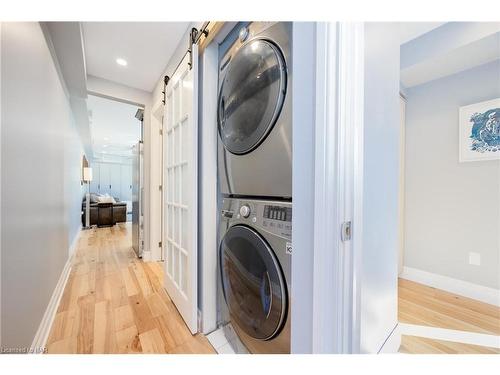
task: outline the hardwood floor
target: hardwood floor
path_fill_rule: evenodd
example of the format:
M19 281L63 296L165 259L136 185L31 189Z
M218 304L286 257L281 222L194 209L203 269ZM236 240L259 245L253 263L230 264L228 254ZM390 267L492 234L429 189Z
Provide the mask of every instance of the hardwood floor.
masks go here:
M471 299L403 279L399 279L399 322L411 324L492 335L500 335L500 308ZM420 354L443 353L468 354L468 353L485 354L500 353L500 349L414 336L403 335L400 351L404 353L415 353Z
M411 354L500 354L500 350L496 348L492 348L483 346L467 344L451 341L440 340L414 336L403 335L400 349L400 353Z
M73 266L58 309L47 343L49 353L216 353L207 339L201 334L192 336L177 310L162 286L163 264L155 262L143 262L137 258L131 247L131 224L121 224L110 228L93 229L82 232L73 261ZM405 280L399 279L399 321L404 323L500 336L500 308ZM420 354L437 353L476 353L481 354L500 353L500 349L416 336L403 335L400 352Z
M73 261L73 266L58 309L47 343L49 353L162 353L191 354L216 353L207 339L201 334L192 336L177 310L162 286L163 271L161 262L143 262L137 258L131 247L131 224L119 224L110 228L93 229L82 232Z

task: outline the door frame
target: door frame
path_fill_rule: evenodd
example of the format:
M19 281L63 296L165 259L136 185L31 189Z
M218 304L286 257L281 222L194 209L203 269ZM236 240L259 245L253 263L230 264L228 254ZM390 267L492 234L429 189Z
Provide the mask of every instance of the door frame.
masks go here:
M292 67L294 75L292 90L303 94L293 96L293 153L293 202L294 207L292 281L292 310L291 353L359 353L359 271L361 263L363 167L364 57L364 28L362 23L334 23L294 22ZM201 81L200 162L200 263L202 332L208 333L216 328L217 258L217 162L216 158L217 134L213 123L216 112L217 75L218 67L218 45L237 23L225 23L223 29L201 54ZM351 241L340 243L340 228L333 230L324 224L336 224L351 219L353 229ZM338 259L343 262L337 274L340 282L330 276ZM336 252L332 252L332 237L337 242ZM302 123L312 123L316 126L304 127ZM335 212L329 212L323 207L333 207ZM348 73L339 76L338 69ZM335 334L339 335L339 340L332 340ZM314 222L322 225L315 229ZM321 233L320 228L328 228Z
M219 209L217 175L217 147L218 133L216 123L218 88L219 46L237 24L237 22L224 22L222 26L214 31L213 39L200 52L200 68L199 109L199 174L199 213L200 217L199 224L199 283L200 287L199 306L201 317L201 332L207 334L217 329L217 321L218 307L217 303L218 281L218 249Z
M313 307L317 312L314 321L313 353L359 353L359 272L361 265L362 233L363 173L363 124L364 102L364 23L348 22L338 23L319 23L317 31L317 52L322 58L318 60L316 81L317 89L315 177L315 216L314 303ZM331 331L331 335L324 335L324 329Z
M294 96L293 129L294 138L293 183L294 220L293 224L292 301L292 353L359 353L359 272L361 264L363 168L364 28L363 23L319 23L294 23L293 40L294 91L302 94ZM344 222L351 222L351 238L343 240L341 232ZM314 123L312 127L301 126L306 122ZM307 69L311 65L315 66L315 70Z
M143 239L144 243L143 250L143 261L158 260L159 258L151 242L152 220L150 213L152 204L152 191L151 181L153 173L149 167L151 156L151 148L154 137L151 132L153 118L151 96L150 94L138 89L131 88L117 83L114 83L94 77L94 82L91 88L87 88L87 94L136 106L144 109L142 125L143 157L144 162L143 179Z

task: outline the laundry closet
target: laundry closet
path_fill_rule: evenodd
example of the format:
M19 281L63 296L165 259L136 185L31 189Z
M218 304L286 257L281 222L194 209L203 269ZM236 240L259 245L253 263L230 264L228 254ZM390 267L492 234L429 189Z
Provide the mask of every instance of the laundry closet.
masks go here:
M219 138L217 166L220 203L218 265L218 321L231 347L237 352L247 349L253 353L290 353L290 313L292 234L292 116L291 65L292 23L278 23L272 24L255 22L250 24L239 24L219 48L217 124Z
M373 190L363 188L363 119L365 90L361 79L364 63L373 64L364 56L363 25L304 22L237 22L207 23L192 25L187 53L185 48L168 70L162 95L165 105L163 116L163 242L165 265L164 286L192 333L203 332L219 353L351 353L379 351L394 330L396 308L391 304L390 314L368 297L375 293L367 292L361 300L361 287L368 287L363 277L373 276L369 286L388 286L382 292L388 295L396 288L396 279L387 273L388 264L377 264L364 269L360 259L369 252L381 251L362 244L361 238L377 225L383 225L387 219L370 222L363 227L361 210L377 202L365 200L363 195ZM373 311L385 318L383 326L363 323ZM378 79L379 72L369 70L368 80ZM391 256L393 248L390 243L384 252ZM393 111L391 106L389 114L380 117L381 124ZM392 86L383 89L390 94Z

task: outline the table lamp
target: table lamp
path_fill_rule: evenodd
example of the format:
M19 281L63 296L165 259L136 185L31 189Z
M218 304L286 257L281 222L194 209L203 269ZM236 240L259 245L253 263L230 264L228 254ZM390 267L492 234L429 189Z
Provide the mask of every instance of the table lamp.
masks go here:
M86 196L86 204L85 225L85 229L89 229L90 227L90 181L91 183L93 177L92 172L92 168L88 167L84 167L83 170L83 178L84 182L88 185Z

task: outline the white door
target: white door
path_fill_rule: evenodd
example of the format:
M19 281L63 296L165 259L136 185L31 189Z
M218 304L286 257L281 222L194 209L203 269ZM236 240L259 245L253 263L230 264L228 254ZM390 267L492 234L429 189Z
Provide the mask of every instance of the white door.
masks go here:
M164 282L166 290L193 334L197 332L197 188L198 184L197 157L198 140L197 119L197 106L198 90L197 86L198 72L198 51L195 44L192 49L192 69L189 65L190 57L188 52L167 85L166 92L166 102L164 116L164 135L163 140L164 154L163 225L165 256L165 275Z
M404 218L405 212L405 121L406 99L400 96L400 174L399 197L399 249L398 274L403 273L404 263L404 253L405 231L405 222Z
M102 163L100 164L99 183L99 192L102 194L109 194L111 193L110 180L110 165L107 163Z
M122 196L121 185L121 165L119 164L110 164L110 195L117 198L121 200L123 200Z
M93 193L99 193L100 175L100 168L99 170L100 165L99 163L95 163L92 165L93 173L93 178L90 185L90 192Z
M130 165L122 165L121 168L121 188L122 200L127 201L131 201L132 199L132 166Z

